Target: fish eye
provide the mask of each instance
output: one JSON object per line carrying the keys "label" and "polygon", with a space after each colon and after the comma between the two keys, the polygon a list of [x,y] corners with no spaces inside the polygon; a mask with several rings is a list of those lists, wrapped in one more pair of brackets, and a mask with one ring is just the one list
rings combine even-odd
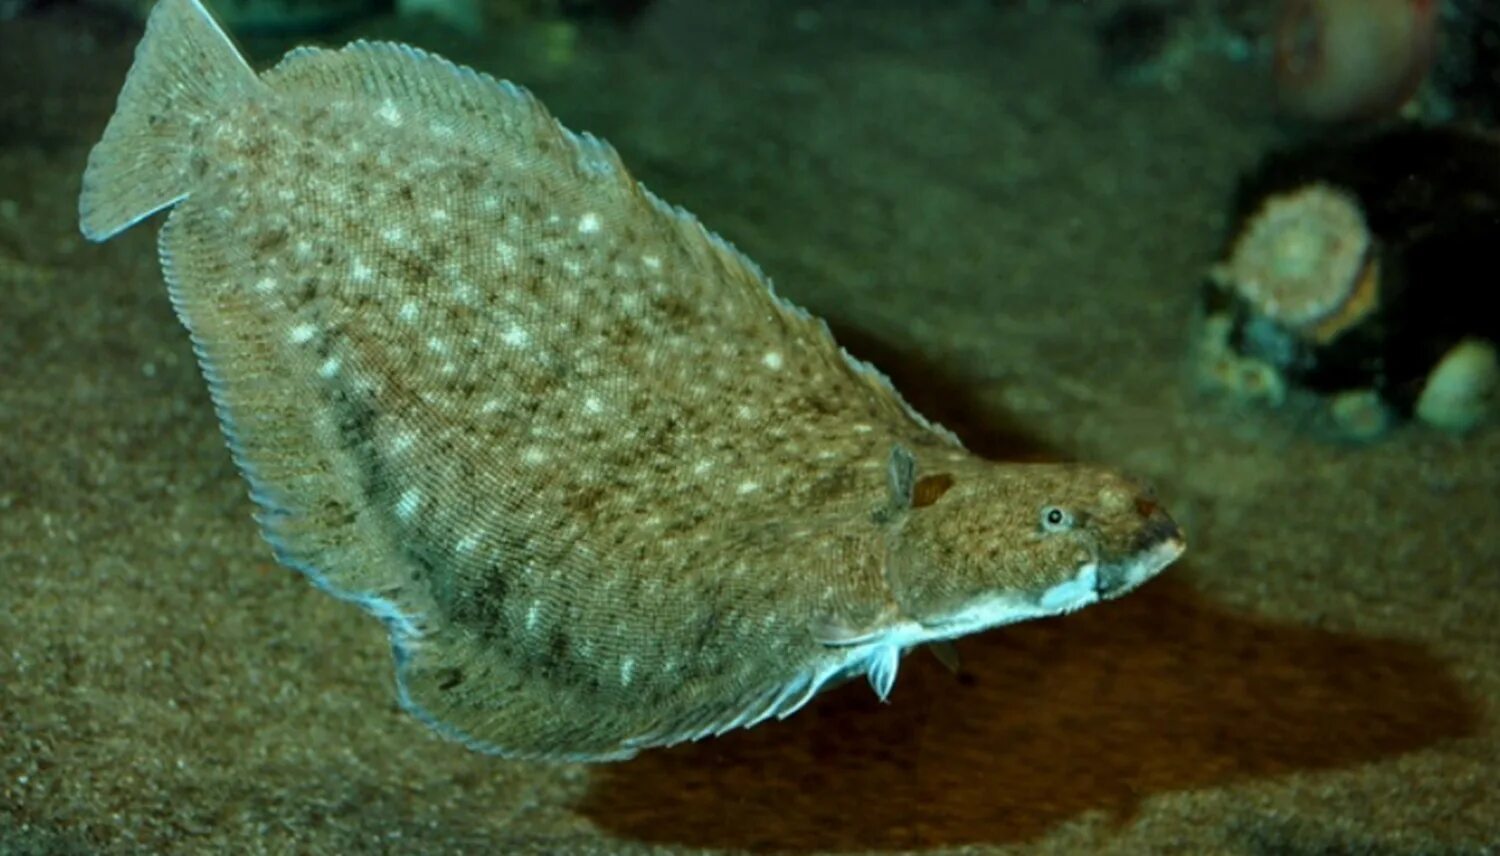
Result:
{"label": "fish eye", "polygon": [[1048,505],[1043,507],[1040,520],[1042,529],[1051,533],[1066,531],[1072,528],[1074,521],[1073,515],[1062,507]]}

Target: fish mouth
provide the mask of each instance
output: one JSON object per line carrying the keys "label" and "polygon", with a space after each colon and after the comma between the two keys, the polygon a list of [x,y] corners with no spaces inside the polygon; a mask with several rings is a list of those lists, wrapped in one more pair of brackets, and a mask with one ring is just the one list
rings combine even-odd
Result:
{"label": "fish mouth", "polygon": [[1163,516],[1148,523],[1134,540],[1131,551],[1120,561],[1100,564],[1095,579],[1095,588],[1100,600],[1117,597],[1135,588],[1164,569],[1182,555],[1186,548],[1186,539],[1173,521]]}
{"label": "fish mouth", "polygon": [[1123,595],[1158,573],[1178,558],[1186,549],[1186,540],[1173,522],[1162,515],[1147,523],[1132,542],[1132,548],[1121,559],[1114,561],[1091,561],[1081,566],[1070,579],[1039,592],[1003,592],[978,600],[937,621],[921,623],[913,639],[916,643],[950,639],[998,626],[1049,616],[1071,613],[1086,606]]}

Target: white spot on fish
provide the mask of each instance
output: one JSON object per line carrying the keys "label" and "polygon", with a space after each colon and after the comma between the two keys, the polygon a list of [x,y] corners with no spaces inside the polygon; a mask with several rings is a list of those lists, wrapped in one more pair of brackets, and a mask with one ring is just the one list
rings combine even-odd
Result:
{"label": "white spot on fish", "polygon": [[410,323],[415,321],[418,317],[420,313],[418,304],[413,300],[408,300],[403,303],[401,308],[398,313],[398,317],[403,321]]}
{"label": "white spot on fish", "polygon": [[526,330],[513,323],[502,335],[502,342],[513,347],[523,347],[528,344],[530,338]]}
{"label": "white spot on fish", "polygon": [[545,463],[548,459],[548,454],[540,448],[532,446],[524,450],[521,457],[523,462],[530,465],[539,465]]}
{"label": "white spot on fish", "polygon": [[399,454],[408,450],[415,444],[415,436],[410,432],[400,432],[393,437],[391,447],[393,452]]}
{"label": "white spot on fish", "polygon": [[627,656],[622,660],[620,670],[620,677],[622,686],[628,686],[631,682],[632,677],[635,664],[634,658]]}
{"label": "white spot on fish", "polygon": [[317,331],[314,325],[305,323],[294,326],[289,333],[289,337],[290,341],[296,344],[302,344],[308,342],[315,336]]}
{"label": "white spot on fish", "polygon": [[781,353],[774,351],[765,353],[762,359],[762,363],[768,368],[772,370],[780,370],[783,366],[784,362]]}
{"label": "white spot on fish", "polygon": [[528,609],[526,615],[525,624],[527,631],[534,631],[539,621],[540,613],[538,602],[533,602]]}
{"label": "white spot on fish", "polygon": [[759,489],[760,486],[757,482],[747,481],[742,483],[737,487],[737,492],[742,495],[751,493]]}
{"label": "white spot on fish", "polygon": [[386,241],[393,244],[400,244],[405,240],[406,232],[404,228],[399,226],[395,226],[384,229],[381,233],[381,237]]}
{"label": "white spot on fish", "polygon": [[641,259],[643,264],[650,270],[655,271],[660,270],[662,265],[660,258],[654,255],[643,255]]}
{"label": "white spot on fish", "polygon": [[400,497],[395,508],[396,514],[404,520],[409,520],[417,513],[421,503],[421,496],[419,491],[415,489],[407,489]]}
{"label": "white spot on fish", "polygon": [[376,115],[388,124],[395,126],[400,125],[402,121],[402,115],[394,100],[388,98],[383,101],[381,106]]}
{"label": "white spot on fish", "polygon": [[352,262],[351,275],[352,279],[357,282],[369,282],[373,277],[373,270],[360,260],[356,259]]}
{"label": "white spot on fish", "polygon": [[255,290],[262,293],[268,293],[277,289],[277,281],[270,277],[264,277],[255,283]]}
{"label": "white spot on fish", "polygon": [[335,377],[339,373],[341,366],[341,362],[337,357],[332,357],[325,360],[321,365],[318,370],[321,377],[328,379]]}
{"label": "white spot on fish", "polygon": [[588,396],[584,402],[584,412],[591,414],[596,414],[602,412],[603,408],[602,402],[596,396]]}
{"label": "white spot on fish", "polygon": [[427,217],[434,222],[445,222],[449,220],[450,216],[446,209],[437,208],[430,211]]}
{"label": "white spot on fish", "polygon": [[478,535],[471,534],[465,536],[458,541],[455,546],[455,550],[460,553],[466,554],[471,553],[478,547],[480,540]]}
{"label": "white spot on fish", "polygon": [[428,349],[437,354],[446,354],[450,349],[447,343],[435,337],[430,337],[427,342]]}
{"label": "white spot on fish", "polygon": [[591,234],[599,231],[601,227],[600,219],[594,212],[588,212],[581,216],[578,223],[578,231],[582,234]]}
{"label": "white spot on fish", "polygon": [[517,254],[515,248],[510,244],[502,239],[495,242],[495,250],[502,263],[509,265],[514,263]]}

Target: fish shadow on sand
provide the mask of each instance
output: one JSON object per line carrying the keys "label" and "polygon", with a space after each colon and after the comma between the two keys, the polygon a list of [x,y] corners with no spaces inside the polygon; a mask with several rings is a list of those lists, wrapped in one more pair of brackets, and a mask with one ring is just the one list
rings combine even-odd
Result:
{"label": "fish shadow on sand", "polygon": [[884,850],[1028,841],[1071,819],[1096,812],[1125,824],[1146,797],[1304,771],[1357,766],[1474,733],[1480,714],[1438,660],[1410,643],[1274,623],[1216,608],[1169,572],[1127,598],[1066,617],[1007,627],[959,642],[964,672],[956,679],[922,651],[909,653],[889,704],[882,706],[862,684],[840,687],[793,718],[713,740],[650,753],[600,770],[579,810],[595,823],[619,836],[658,843],[769,851]]}
{"label": "fish shadow on sand", "polygon": [[[1191,572],[1191,559],[1126,598],[1061,618],[1021,624],[958,641],[964,669],[957,678],[920,650],[908,654],[889,704],[881,705],[863,682],[833,690],[790,719],[694,744],[644,753],[633,761],[599,767],[579,811],[600,827],[622,837],[655,843],[757,851],[868,851],[1025,842],[1079,816],[1095,814],[1126,824],[1144,798],[1303,771],[1357,766],[1474,733],[1479,710],[1435,657],[1410,643],[1276,623],[1216,607],[1181,580]],[[996,423],[973,398],[939,372],[842,329],[839,340],[889,373],[915,407],[953,430],[980,454],[1003,459],[1037,459],[1057,455]]]}

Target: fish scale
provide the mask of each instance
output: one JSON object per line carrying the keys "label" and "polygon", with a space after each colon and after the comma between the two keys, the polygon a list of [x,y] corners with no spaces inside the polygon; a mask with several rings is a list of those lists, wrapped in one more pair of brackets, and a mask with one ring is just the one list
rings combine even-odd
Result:
{"label": "fish scale", "polygon": [[117,109],[86,169],[79,211],[84,235],[101,241],[163,208],[172,209],[159,243],[170,295],[193,340],[233,455],[251,488],[260,525],[280,561],[387,622],[404,706],[442,733],[481,750],[522,758],[604,761],[790,714],[826,687],[863,673],[885,698],[906,649],[1009,622],[1062,612],[1132,589],[1181,553],[1181,535],[1138,485],[1108,470],[1080,465],[1002,465],[980,460],[906,404],[878,372],[846,355],[816,318],[777,297],[757,267],[734,248],[636,183],[606,143],[564,129],[526,92],[407,46],[358,42],[339,50],[300,48],[257,77],[198,0],[162,0],[152,14]]}

